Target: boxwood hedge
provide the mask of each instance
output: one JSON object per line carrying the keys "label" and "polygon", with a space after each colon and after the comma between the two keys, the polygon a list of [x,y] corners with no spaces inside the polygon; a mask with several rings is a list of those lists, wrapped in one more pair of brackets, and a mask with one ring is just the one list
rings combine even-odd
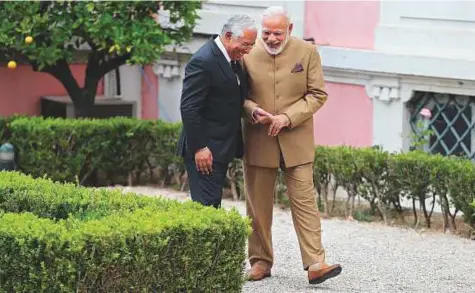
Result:
{"label": "boxwood hedge", "polygon": [[45,179],[38,179],[15,172],[0,172],[0,292],[240,292],[242,285],[242,265],[245,259],[245,244],[250,227],[248,220],[234,210],[228,211],[205,207],[190,201],[186,202],[126,194],[116,190],[94,189],[76,186],[70,183],[60,183]]}

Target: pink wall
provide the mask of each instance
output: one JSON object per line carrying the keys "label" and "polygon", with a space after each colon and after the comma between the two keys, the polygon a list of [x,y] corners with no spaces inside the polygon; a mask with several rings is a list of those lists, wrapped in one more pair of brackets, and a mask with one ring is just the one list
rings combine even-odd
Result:
{"label": "pink wall", "polygon": [[305,1],[305,37],[313,37],[317,45],[352,48],[367,49],[373,49],[374,45],[374,32],[379,20],[379,1]]}
{"label": "pink wall", "polygon": [[[5,116],[15,114],[40,115],[40,97],[47,95],[67,95],[66,91],[60,82],[48,74],[39,72],[34,72],[29,65],[19,65],[14,71],[5,67],[0,67],[0,115]],[[85,65],[79,64],[71,65],[72,71],[81,87],[84,83],[85,71]],[[103,83],[101,82],[98,88],[98,94],[103,94]]]}
{"label": "pink wall", "polygon": [[371,101],[367,95],[363,86],[355,85],[333,83],[327,82],[326,89],[329,97],[325,105],[314,115],[315,143],[319,145],[328,145],[332,146],[339,145],[364,146],[371,146],[373,141],[372,136],[373,129],[372,116],[373,109]]}
{"label": "pink wall", "polygon": [[159,119],[158,98],[158,77],[153,71],[152,66],[148,65],[144,67],[144,75],[142,75],[141,97],[142,99],[142,119]]}
{"label": "pink wall", "polygon": [[[305,1],[305,37],[313,37],[317,46],[328,46],[372,50],[374,46],[374,33],[379,20],[379,1]],[[315,143],[321,145],[334,145],[371,146],[373,141],[373,107],[370,99],[367,95],[363,86],[327,82],[326,87],[329,97],[328,101],[320,111],[314,115],[315,135]]]}

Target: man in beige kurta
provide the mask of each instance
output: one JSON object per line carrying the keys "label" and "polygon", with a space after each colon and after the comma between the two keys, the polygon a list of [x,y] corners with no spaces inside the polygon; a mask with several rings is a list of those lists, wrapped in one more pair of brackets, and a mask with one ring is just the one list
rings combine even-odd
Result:
{"label": "man in beige kurta", "polygon": [[245,103],[246,121],[244,129],[245,158],[245,183],[247,191],[247,213],[253,222],[253,231],[249,239],[248,250],[249,260],[252,267],[248,277],[252,280],[259,280],[270,276],[273,263],[273,254],[271,228],[273,212],[274,191],[278,167],[283,170],[289,198],[294,225],[298,238],[303,266],[307,271],[309,282],[313,284],[320,283],[339,274],[342,270],[339,265],[327,265],[325,261],[325,251],[322,245],[320,217],[316,204],[313,177],[313,165],[315,153],[313,115],[323,106],[327,99],[320,59],[315,45],[300,39],[290,36],[292,25],[286,11],[280,7],[271,7],[264,12],[262,20],[262,36],[248,55],[244,57],[243,65],[249,76],[249,94]]}

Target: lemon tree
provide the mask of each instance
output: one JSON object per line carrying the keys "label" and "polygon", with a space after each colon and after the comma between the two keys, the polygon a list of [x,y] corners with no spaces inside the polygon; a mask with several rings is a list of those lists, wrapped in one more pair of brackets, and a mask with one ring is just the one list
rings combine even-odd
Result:
{"label": "lemon tree", "polygon": [[[29,2],[6,1],[0,3],[0,52],[10,69],[15,69],[18,63],[30,64],[33,70],[50,74],[62,83],[74,104],[77,117],[87,117],[94,103],[97,87],[102,77],[108,72],[124,64],[150,64],[158,59],[167,45],[182,43],[190,38],[197,19],[197,11],[201,6],[200,1],[41,1]],[[82,60],[87,63],[85,80],[76,80],[69,65]]]}

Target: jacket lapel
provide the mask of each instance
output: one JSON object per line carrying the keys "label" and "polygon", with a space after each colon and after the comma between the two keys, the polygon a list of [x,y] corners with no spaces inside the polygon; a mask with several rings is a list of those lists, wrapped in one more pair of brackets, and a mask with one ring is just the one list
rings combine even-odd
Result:
{"label": "jacket lapel", "polygon": [[225,76],[237,86],[237,82],[236,77],[230,65],[223,54],[219,48],[216,44],[214,40],[217,36],[218,35],[213,35],[212,39],[210,41],[210,45],[212,49],[214,54],[217,58],[218,64],[221,70]]}
{"label": "jacket lapel", "polygon": [[247,75],[243,69],[242,66],[241,62],[238,62],[239,66],[239,68],[237,72],[238,76],[239,76],[240,84],[239,86],[241,95],[241,102],[244,103],[245,98],[247,90]]}

